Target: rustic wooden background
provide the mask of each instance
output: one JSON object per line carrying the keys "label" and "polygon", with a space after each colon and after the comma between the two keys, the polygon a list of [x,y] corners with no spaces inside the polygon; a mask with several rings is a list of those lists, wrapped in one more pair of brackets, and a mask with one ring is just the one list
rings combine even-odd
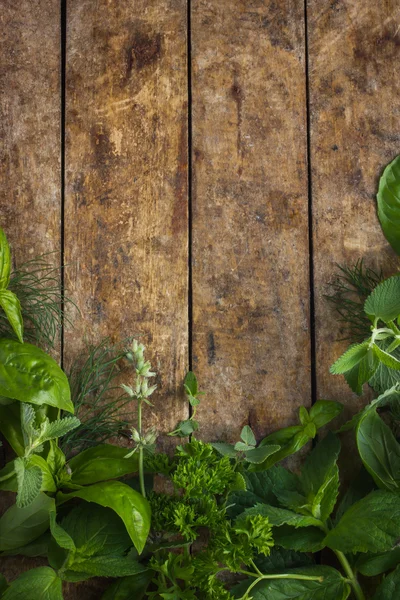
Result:
{"label": "rustic wooden background", "polygon": [[17,264],[41,252],[57,251],[65,265],[65,292],[80,307],[81,315],[71,313],[75,327],[65,326],[60,347],[66,365],[83,350],[85,340],[98,341],[107,334],[117,341],[129,334],[142,335],[160,375],[154,415],[160,429],[168,430],[188,412],[181,392],[184,373],[192,366],[206,392],[200,416],[204,438],[235,440],[243,425],[249,423],[259,436],[295,421],[298,406],[320,398],[342,400],[351,413],[360,403],[339,377],[329,376],[328,367],[343,349],[333,312],[323,297],[337,261],[353,263],[362,256],[370,266],[386,264],[392,258],[376,218],[375,197],[380,170],[400,151],[400,1],[394,0],[250,0],[69,0],[2,0],[0,19],[1,40],[0,119],[1,136],[0,221],[12,243]]}

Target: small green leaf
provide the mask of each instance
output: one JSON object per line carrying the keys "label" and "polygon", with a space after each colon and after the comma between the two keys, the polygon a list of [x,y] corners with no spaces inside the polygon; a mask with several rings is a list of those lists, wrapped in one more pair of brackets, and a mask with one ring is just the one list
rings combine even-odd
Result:
{"label": "small green leaf", "polygon": [[184,385],[186,390],[191,396],[196,397],[198,393],[198,384],[196,376],[193,371],[189,371],[186,375],[184,381]]}
{"label": "small green leaf", "polygon": [[11,265],[11,257],[10,248],[4,231],[0,226],[0,289],[2,290],[7,288],[9,284]]}
{"label": "small green leaf", "polygon": [[372,348],[369,348],[367,354],[362,358],[360,362],[344,374],[345,379],[350,387],[356,394],[361,395],[363,385],[372,378],[379,367],[379,360]]}
{"label": "small green leaf", "polygon": [[397,254],[400,254],[400,156],[397,156],[385,169],[380,179],[377,197],[378,215],[385,236]]}
{"label": "small green leaf", "polygon": [[331,421],[342,413],[343,409],[343,404],[333,401],[319,400],[312,405],[310,409],[309,414],[311,420],[315,425],[317,429],[319,429]]}
{"label": "small green leaf", "polygon": [[41,425],[40,436],[41,442],[44,443],[44,442],[62,437],[72,430],[77,428],[80,424],[79,419],[74,416],[70,416],[62,419],[58,419],[51,422],[47,420]]}
{"label": "small green leaf", "polygon": [[2,338],[0,342],[0,395],[17,400],[38,405],[46,404],[73,413],[74,409],[70,396],[70,391],[67,378],[54,359],[38,348],[30,344],[22,344],[16,341]]}
{"label": "small green leaf", "polygon": [[381,584],[376,591],[373,600],[393,600],[400,597],[400,569],[398,566],[395,571],[386,576]]}
{"label": "small green leaf", "polygon": [[74,542],[71,536],[57,523],[56,519],[56,515],[55,511],[50,511],[50,527],[51,533],[59,547],[72,552],[76,552],[76,547]]}
{"label": "small green leaf", "polygon": [[[380,362],[376,371],[369,381],[369,385],[379,394],[381,394],[395,385],[395,384],[400,383],[400,374],[398,371],[388,367],[384,363]],[[387,351],[387,349],[392,341],[392,339],[387,340],[377,341],[376,344],[380,348]],[[393,351],[392,350],[391,355],[398,360],[400,360],[400,346]]]}
{"label": "small green leaf", "polygon": [[0,551],[7,551],[27,544],[38,538],[48,529],[50,520],[49,513],[54,507],[54,500],[41,492],[38,497],[27,508],[18,508],[16,504],[12,506],[4,513],[0,519]]}
{"label": "small green leaf", "polygon": [[16,458],[14,461],[14,467],[17,478],[18,491],[16,501],[17,506],[20,508],[28,507],[38,496],[41,488],[42,480],[42,472],[38,467],[27,465],[25,459],[21,458]]}
{"label": "small green leaf", "polygon": [[260,464],[250,465],[248,469],[255,471],[268,469],[275,464],[300,450],[313,436],[308,434],[312,428],[311,434],[316,429],[313,423],[308,423],[305,427],[301,425],[299,426],[291,426],[277,431],[263,439],[260,443],[258,447],[259,448],[265,445],[271,446],[278,445],[281,447],[279,451],[275,452],[268,457],[265,461]]}
{"label": "small green leaf", "polygon": [[288,510],[264,504],[257,504],[253,507],[245,510],[245,515],[254,515],[259,514],[268,517],[270,524],[273,526],[279,527],[285,524],[290,525],[297,528],[302,527],[314,526],[318,527],[322,526],[321,521],[311,516],[302,515]]}
{"label": "small green leaf", "polygon": [[400,360],[399,360],[389,353],[380,348],[378,345],[374,344],[373,346],[373,350],[379,361],[389,368],[396,370],[400,370]]}
{"label": "small green leaf", "polygon": [[358,364],[367,355],[369,346],[369,342],[364,342],[361,344],[355,344],[351,345],[343,355],[339,358],[336,361],[330,368],[330,372],[333,374],[343,374],[348,371],[349,371]]}
{"label": "small green leaf", "polygon": [[371,411],[376,411],[377,408],[389,405],[393,401],[399,402],[400,398],[400,391],[397,383],[396,385],[385,391],[377,398],[363,408],[360,412],[355,414],[351,419],[341,426],[337,433],[341,433],[355,428],[363,417],[367,415]]}
{"label": "small green leaf", "polygon": [[249,446],[255,446],[257,442],[253,432],[250,426],[247,425],[243,427],[243,428],[240,436],[242,441]]}
{"label": "small green leaf", "polygon": [[[49,567],[38,567],[22,573],[16,580],[12,582],[2,597],[2,600],[22,600],[29,597],[38,600],[63,600],[62,591],[62,582],[54,570]],[[26,590],[29,590],[28,595]]]}
{"label": "small green leaf", "polygon": [[9,290],[4,289],[0,289],[0,306],[3,310],[17,337],[20,342],[23,343],[23,321],[20,304],[19,300],[15,294]]}
{"label": "small green leaf", "polygon": [[301,406],[299,410],[299,418],[300,422],[302,425],[306,425],[310,420],[310,416],[307,410],[304,406]]}
{"label": "small green leaf", "polygon": [[284,525],[273,530],[273,535],[276,546],[280,546],[287,549],[304,552],[318,552],[325,547],[324,541],[325,535],[323,531],[316,527],[296,528],[288,525]]}
{"label": "small green leaf", "polygon": [[395,320],[400,314],[400,277],[396,275],[384,281],[377,286],[368,297],[364,305],[364,311],[371,319],[378,318],[386,323]]}
{"label": "small green leaf", "polygon": [[276,445],[266,445],[257,447],[249,450],[245,453],[245,460],[250,463],[255,464],[260,464],[264,462],[267,458],[280,450],[280,446]]}
{"label": "small green leaf", "polygon": [[87,559],[74,561],[67,566],[70,571],[82,572],[91,576],[110,577],[120,577],[129,576],[141,573],[147,570],[147,568],[136,561],[125,556],[95,556]]}
{"label": "small green leaf", "polygon": [[223,456],[228,456],[233,458],[236,456],[236,452],[233,444],[230,444],[221,442],[215,442],[217,443],[212,443],[213,448]]}
{"label": "small green leaf", "polygon": [[248,445],[248,444],[239,441],[239,442],[236,443],[234,447],[235,451],[240,452],[245,452],[252,449],[253,447]]}
{"label": "small green leaf", "polygon": [[128,486],[121,482],[117,481],[109,481],[98,483],[67,494],[59,493],[56,500],[61,503],[75,497],[110,508],[116,512],[123,521],[135,547],[140,554],[143,550],[150,528],[150,519],[151,517],[149,504],[145,498]]}
{"label": "small green leaf", "polygon": [[400,563],[400,548],[396,546],[395,548],[387,552],[376,554],[359,555],[355,565],[357,570],[358,571],[365,576],[371,577],[379,575],[393,569],[395,567]]}
{"label": "small green leaf", "polygon": [[150,583],[153,573],[149,570],[133,576],[120,579],[114,582],[106,591],[100,600],[141,600],[145,597],[146,591]]}
{"label": "small green leaf", "polygon": [[136,453],[129,458],[125,458],[128,449],[108,444],[102,444],[86,450],[80,453],[71,459],[68,464],[72,472],[71,479],[71,483],[79,485],[87,485],[110,479],[116,479],[121,477],[138,471],[138,454]]}

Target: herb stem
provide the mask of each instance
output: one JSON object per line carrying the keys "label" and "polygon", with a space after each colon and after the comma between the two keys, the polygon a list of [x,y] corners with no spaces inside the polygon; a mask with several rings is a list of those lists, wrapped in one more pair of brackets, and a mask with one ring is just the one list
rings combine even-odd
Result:
{"label": "herb stem", "polygon": [[[146,498],[146,494],[144,480],[144,465],[143,454],[144,450],[142,445],[140,445],[139,450],[139,477],[141,493],[144,498]],[[138,398],[138,431],[141,440],[142,434],[142,398]]]}
{"label": "herb stem", "polygon": [[348,578],[350,584],[353,590],[355,597],[359,600],[366,600],[363,592],[355,574],[354,573],[346,557],[343,553],[339,551],[335,551],[336,555]]}

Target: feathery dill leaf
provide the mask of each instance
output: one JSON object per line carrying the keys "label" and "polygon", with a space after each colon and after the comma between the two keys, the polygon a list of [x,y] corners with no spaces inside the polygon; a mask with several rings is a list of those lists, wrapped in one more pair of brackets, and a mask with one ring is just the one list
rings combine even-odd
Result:
{"label": "feathery dill leaf", "polygon": [[332,293],[324,296],[332,305],[339,316],[339,321],[343,326],[342,330],[344,335],[340,340],[350,340],[356,342],[360,342],[370,335],[370,322],[363,309],[365,300],[376,286],[384,279],[382,269],[378,272],[364,265],[362,259],[356,262],[353,266],[340,265],[336,265],[339,271],[335,280],[331,283]]}
{"label": "feathery dill leaf", "polygon": [[62,449],[67,456],[104,442],[117,435],[129,426],[128,414],[124,414],[124,409],[131,399],[126,393],[121,394],[121,387],[117,385],[116,378],[121,372],[120,362],[125,356],[124,344],[113,345],[107,337],[95,346],[89,346],[87,358],[83,363],[78,360],[73,365],[69,374],[72,400],[75,408],[75,413],[81,422],[80,426],[63,437],[61,444]]}
{"label": "feathery dill leaf", "polygon": [[[71,300],[63,297],[60,284],[60,267],[51,264],[50,257],[53,253],[49,253],[34,258],[13,271],[10,277],[9,289],[18,297],[25,326],[24,331],[25,341],[38,344],[48,350],[53,348],[61,328],[63,322],[66,318],[61,307],[67,303],[73,304]],[[7,337],[16,338],[4,312],[0,310],[0,337]]]}

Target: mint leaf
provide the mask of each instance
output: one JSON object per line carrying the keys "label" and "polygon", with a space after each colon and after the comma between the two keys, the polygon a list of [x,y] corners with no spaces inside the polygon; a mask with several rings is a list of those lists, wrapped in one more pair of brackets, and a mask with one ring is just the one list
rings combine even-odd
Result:
{"label": "mint leaf", "polygon": [[361,344],[355,344],[351,345],[343,355],[336,360],[334,364],[330,368],[330,372],[333,374],[343,374],[359,364],[362,359],[367,355],[369,346],[369,342],[364,342]]}
{"label": "mint leaf", "polygon": [[357,447],[361,458],[365,467],[373,478],[378,487],[392,491],[399,491],[400,487],[400,446],[389,427],[384,423],[374,409],[366,413],[361,419],[357,427],[356,434]]}
{"label": "mint leaf", "polygon": [[147,570],[147,568],[136,561],[125,556],[107,556],[94,556],[94,557],[82,560],[76,559],[71,563],[68,564],[68,570],[78,572],[82,572],[91,576],[110,577],[121,577],[135,575]]}
{"label": "mint leaf", "polygon": [[250,446],[255,446],[257,442],[253,432],[250,426],[247,425],[243,427],[243,428],[240,436],[242,441],[246,444]]}
{"label": "mint leaf", "polygon": [[325,546],[324,542],[325,534],[322,530],[316,527],[297,528],[287,525],[283,525],[274,529],[273,534],[275,545],[288,549],[304,552],[318,552]]}
{"label": "mint leaf", "polygon": [[397,569],[385,577],[383,581],[376,591],[373,600],[393,600],[400,597],[400,569],[398,566]]}
{"label": "mint leaf", "polygon": [[385,236],[397,254],[400,254],[400,225],[399,214],[400,192],[400,174],[399,170],[400,164],[400,158],[398,155],[385,169],[380,179],[377,197],[378,215]]}
{"label": "mint leaf", "polygon": [[268,517],[270,524],[273,526],[279,527],[285,524],[290,525],[295,527],[322,526],[321,521],[311,516],[301,515],[289,510],[263,504],[257,504],[253,507],[245,510],[245,515],[260,515]]}
{"label": "mint leaf", "polygon": [[381,363],[382,363],[387,367],[394,370],[400,370],[400,361],[394,356],[379,347],[378,345],[374,344],[372,348],[375,354]]}
{"label": "mint leaf", "polygon": [[400,314],[400,277],[396,275],[387,279],[378,285],[367,298],[364,305],[364,311],[371,319],[378,318],[387,323],[387,322],[395,320]]}
{"label": "mint leaf", "polygon": [[21,600],[28,597],[38,600],[63,600],[62,591],[62,582],[54,570],[49,567],[39,567],[30,570],[22,574],[14,581],[10,585],[2,597],[2,600]]}
{"label": "mint leaf", "polygon": [[395,567],[400,563],[400,547],[396,547],[388,552],[377,554],[360,555],[356,562],[356,569],[363,575],[371,577],[379,575],[393,569]]}
{"label": "mint leaf", "polygon": [[385,491],[380,490],[372,492],[367,496],[354,504],[347,510],[334,529],[329,532],[325,539],[325,544],[332,549],[344,552],[371,552],[376,553],[388,551],[395,545],[400,537],[400,505],[398,495]]}
{"label": "mint leaf", "polygon": [[280,446],[276,445],[265,445],[260,447],[248,450],[245,454],[245,458],[247,462],[255,464],[260,464],[264,462],[267,458],[275,453],[280,450]]}
{"label": "mint leaf", "polygon": [[400,392],[399,385],[397,384],[390,388],[385,391],[377,398],[363,408],[360,412],[355,414],[351,419],[341,426],[337,433],[341,433],[347,431],[356,427],[362,418],[370,412],[376,411],[377,408],[389,405],[392,402],[399,402],[400,398]]}
{"label": "mint leaf", "polygon": [[16,505],[20,508],[24,508],[33,502],[40,492],[42,483],[42,471],[36,466],[28,466],[25,459],[19,457],[14,460],[14,468],[16,473],[17,479],[18,493],[17,491]]}
{"label": "mint leaf", "polygon": [[80,425],[79,419],[74,416],[70,416],[62,419],[58,419],[54,421],[50,422],[48,419],[41,424],[40,436],[40,440],[43,444],[46,440],[47,441],[61,437],[65,435],[69,432],[76,428]]}
{"label": "mint leaf", "polygon": [[345,379],[350,387],[357,395],[361,395],[363,385],[371,379],[375,373],[380,363],[378,358],[372,349],[369,349],[366,355],[358,364],[344,374]]}

